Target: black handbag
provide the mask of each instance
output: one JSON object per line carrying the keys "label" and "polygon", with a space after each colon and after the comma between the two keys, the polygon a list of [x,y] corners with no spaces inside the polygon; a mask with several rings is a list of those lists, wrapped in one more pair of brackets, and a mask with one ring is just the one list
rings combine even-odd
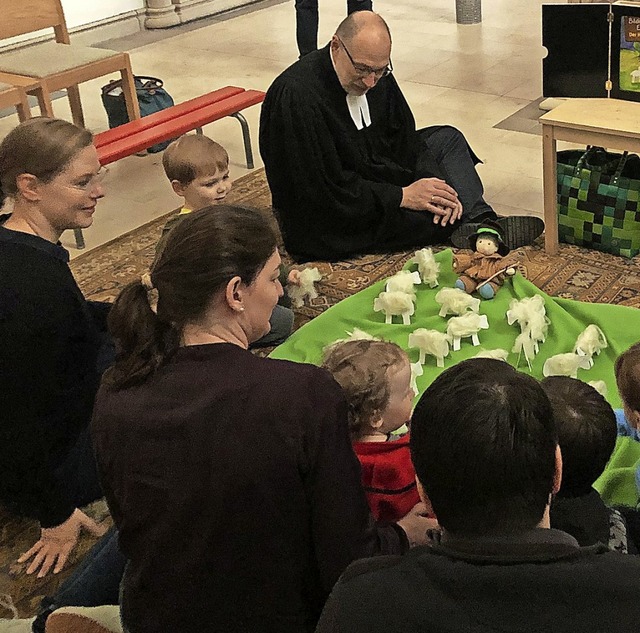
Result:
{"label": "black handbag", "polygon": [[[174,105],[174,101],[170,94],[164,89],[162,80],[154,77],[140,76],[134,76],[136,92],[142,117],[149,115]],[[101,98],[107,114],[110,129],[129,122],[122,86],[122,79],[110,82],[101,88]],[[173,140],[167,140],[147,148],[147,152],[154,153],[164,150]]]}

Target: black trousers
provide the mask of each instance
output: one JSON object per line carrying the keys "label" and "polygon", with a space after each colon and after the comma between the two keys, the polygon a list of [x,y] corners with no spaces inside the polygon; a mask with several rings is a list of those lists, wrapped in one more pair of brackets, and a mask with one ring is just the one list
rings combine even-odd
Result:
{"label": "black trousers", "polygon": [[495,216],[493,209],[484,199],[484,188],[475,167],[479,160],[460,131],[450,126],[432,126],[419,131],[421,142],[421,151],[417,161],[415,178],[437,177],[443,179],[456,190],[463,207],[463,214],[461,220],[453,225],[441,226],[433,223],[433,216],[430,212],[408,210],[401,208],[399,212],[400,219],[394,233],[384,236],[380,244],[373,249],[378,252],[388,252],[447,242],[450,236],[461,223],[478,221],[477,219]]}
{"label": "black trousers", "polygon": [[[301,57],[317,49],[318,23],[319,25],[318,8],[318,0],[295,0],[296,20],[296,36],[298,48]],[[359,10],[372,10],[372,0],[347,0],[347,9],[348,15]]]}

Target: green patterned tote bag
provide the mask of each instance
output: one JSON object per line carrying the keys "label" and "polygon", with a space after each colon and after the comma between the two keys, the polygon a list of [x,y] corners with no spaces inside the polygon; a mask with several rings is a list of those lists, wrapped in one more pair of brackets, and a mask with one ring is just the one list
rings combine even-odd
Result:
{"label": "green patterned tote bag", "polygon": [[612,254],[633,257],[640,252],[640,157],[635,155],[612,153],[600,147],[589,147],[586,151],[578,150],[559,151],[557,159],[558,210],[559,239],[563,242],[583,246]]}

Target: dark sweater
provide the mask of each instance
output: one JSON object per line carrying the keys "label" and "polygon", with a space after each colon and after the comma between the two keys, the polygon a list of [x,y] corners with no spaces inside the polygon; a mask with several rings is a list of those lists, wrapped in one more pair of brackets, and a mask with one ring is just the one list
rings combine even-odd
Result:
{"label": "dark sweater", "polygon": [[[611,509],[605,505],[599,494],[594,488],[587,493],[579,496],[569,497],[558,495],[553,499],[550,510],[550,518],[551,526],[572,535],[581,546],[593,545],[599,542],[609,546],[611,537]],[[627,544],[625,538],[624,544],[625,550]]]}
{"label": "dark sweater", "polygon": [[500,632],[537,633],[636,633],[640,619],[640,601],[637,597],[637,588],[640,581],[640,559],[608,551],[604,545],[580,548],[574,538],[560,531],[538,529],[517,537],[442,543],[434,546],[416,548],[403,557],[383,557],[373,560],[355,562],[343,575],[328,601],[316,633],[491,633]]}
{"label": "dark sweater", "polygon": [[354,559],[379,553],[400,552],[407,548],[406,536],[397,526],[378,528],[373,523],[360,482],[360,469],[349,440],[346,403],[338,384],[324,371],[314,366],[257,357],[231,343],[184,347],[144,385],[115,392],[103,387],[97,397],[92,430],[105,494],[120,534],[120,546],[130,562],[124,578],[122,604],[123,620],[131,633],[200,633],[204,631],[282,633],[312,631],[326,597],[345,567]]}
{"label": "dark sweater", "polygon": [[104,326],[106,310],[86,302],[68,267],[69,253],[62,247],[36,236],[9,230],[1,227],[7,216],[0,217],[0,500],[16,512],[38,519],[43,527],[58,525],[69,517],[75,505],[54,475],[83,428],[88,424],[99,379],[96,369],[99,341],[98,329]]}

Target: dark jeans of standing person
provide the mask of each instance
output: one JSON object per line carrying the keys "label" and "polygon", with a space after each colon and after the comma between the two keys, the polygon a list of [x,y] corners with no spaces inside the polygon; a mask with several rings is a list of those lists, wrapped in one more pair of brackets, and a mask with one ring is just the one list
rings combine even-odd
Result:
{"label": "dark jeans of standing person", "polygon": [[[318,26],[319,22],[318,11],[318,0],[295,0],[296,20],[296,36],[299,52],[301,57],[317,49]],[[348,14],[361,10],[372,10],[372,0],[347,0],[347,10]]]}

